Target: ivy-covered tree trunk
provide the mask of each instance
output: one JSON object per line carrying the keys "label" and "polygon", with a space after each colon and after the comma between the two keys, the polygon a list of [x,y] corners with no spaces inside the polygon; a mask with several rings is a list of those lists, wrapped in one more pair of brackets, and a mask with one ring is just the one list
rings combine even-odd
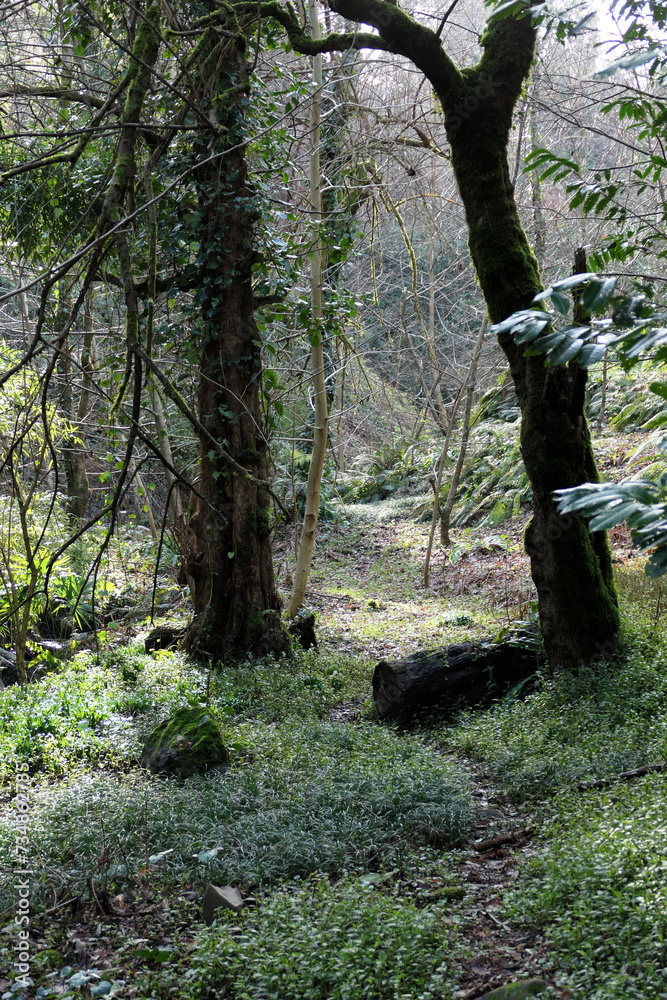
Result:
{"label": "ivy-covered tree trunk", "polygon": [[213,32],[202,54],[199,103],[214,127],[217,138],[209,145],[207,135],[197,151],[203,162],[195,174],[199,202],[200,228],[199,300],[201,311],[199,418],[209,433],[248,475],[232,470],[206,441],[202,441],[196,510],[189,523],[185,571],[193,583],[194,620],[186,640],[189,650],[202,657],[218,660],[228,655],[248,652],[259,655],[289,651],[289,640],[279,618],[280,603],[275,584],[271,548],[272,516],[269,493],[258,482],[268,479],[267,444],[263,433],[260,400],[261,366],[259,336],[253,314],[251,271],[253,259],[253,229],[256,218],[253,195],[248,185],[245,161],[243,107],[247,99],[248,72],[242,35],[222,38]]}
{"label": "ivy-covered tree trunk", "polygon": [[[522,411],[521,449],[533,490],[534,513],[524,539],[538,596],[541,628],[551,664],[572,667],[609,655],[614,648],[619,619],[607,533],[590,534],[582,517],[559,516],[553,499],[554,490],[599,480],[584,410],[586,373],[576,364],[546,368],[542,357],[526,358],[508,335],[500,341],[508,360]],[[492,321],[497,322],[529,304],[541,287],[538,263],[531,250],[519,218],[509,174],[507,147],[514,105],[529,74],[534,52],[534,31],[529,15],[518,19],[507,18],[492,22],[483,39],[484,55],[477,67],[464,78],[466,94],[462,102],[445,104],[447,133],[452,147],[452,161],[466,211],[471,253]]]}
{"label": "ivy-covered tree trunk", "polygon": [[[372,47],[385,47],[406,56],[428,76],[442,104],[453,167],[466,213],[471,255],[492,323],[530,305],[541,284],[538,265],[521,224],[509,172],[507,150],[515,105],[529,77],[534,55],[536,33],[528,7],[518,15],[493,17],[481,41],[483,54],[476,66],[460,70],[446,54],[437,33],[417,23],[397,7],[382,0],[331,0],[332,6],[346,18],[375,25],[383,43],[364,42]],[[580,516],[560,517],[553,499],[554,490],[598,479],[584,408],[586,375],[575,365],[546,368],[542,358],[526,358],[509,335],[501,338],[522,410],[521,448],[534,496],[534,513],[525,539],[537,592],[541,627],[550,665],[574,668],[613,652],[619,620],[607,533],[590,534]]]}

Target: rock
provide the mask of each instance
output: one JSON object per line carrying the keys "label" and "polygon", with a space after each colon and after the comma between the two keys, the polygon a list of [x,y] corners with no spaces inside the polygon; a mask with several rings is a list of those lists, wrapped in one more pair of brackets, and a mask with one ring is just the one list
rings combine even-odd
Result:
{"label": "rock", "polygon": [[74,652],[73,640],[65,641],[47,640],[43,640],[34,644],[39,648],[48,653],[56,659],[64,661],[70,659]]}
{"label": "rock", "polygon": [[223,741],[219,725],[211,708],[205,707],[181,707],[172,716],[161,723],[151,732],[144,745],[140,758],[141,765],[156,773],[169,774],[184,778],[218,768],[228,763],[229,756]]}
{"label": "rock", "polygon": [[[16,664],[16,653],[12,650],[8,650],[0,649],[0,688],[7,687],[18,684],[18,670]],[[44,674],[45,670],[44,664],[40,664],[30,667],[26,662],[26,670],[28,682],[36,680]]]}
{"label": "rock", "polygon": [[526,979],[505,985],[484,994],[478,1000],[526,1000],[526,998],[542,994],[547,988],[547,982],[541,979]]}
{"label": "rock", "polygon": [[202,907],[204,922],[210,926],[215,918],[216,911],[220,909],[227,909],[237,913],[243,908],[244,904],[243,898],[239,890],[231,886],[219,887],[209,884],[206,889],[204,894]]}
{"label": "rock", "polygon": [[294,637],[303,650],[307,650],[311,648],[317,648],[317,641],[315,631],[315,616],[312,614],[307,616],[300,615],[289,625],[288,630],[289,634]]}
{"label": "rock", "polygon": [[187,626],[165,625],[154,627],[145,640],[145,652],[149,653],[155,650],[165,649],[169,650],[178,648],[181,641],[185,636],[187,630]]}

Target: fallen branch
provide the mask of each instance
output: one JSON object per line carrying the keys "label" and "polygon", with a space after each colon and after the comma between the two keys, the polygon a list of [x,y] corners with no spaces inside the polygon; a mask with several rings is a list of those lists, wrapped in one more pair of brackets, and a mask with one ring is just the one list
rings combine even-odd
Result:
{"label": "fallen branch", "polygon": [[482,853],[492,849],[530,837],[534,831],[534,827],[530,826],[502,835],[489,839],[476,841],[472,845],[477,852]]}
{"label": "fallen branch", "polygon": [[647,765],[633,769],[608,777],[587,781],[578,782],[577,789],[580,791],[605,787],[619,781],[626,781],[645,776],[650,773],[655,772],[662,772],[667,770],[667,762],[657,764]]}

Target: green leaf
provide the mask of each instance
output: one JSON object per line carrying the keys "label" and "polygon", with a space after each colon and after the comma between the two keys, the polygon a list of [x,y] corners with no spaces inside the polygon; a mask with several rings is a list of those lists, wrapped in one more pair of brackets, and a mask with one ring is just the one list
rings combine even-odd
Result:
{"label": "green leaf", "polygon": [[149,864],[157,864],[167,856],[172,853],[174,849],[167,849],[156,854],[149,856],[148,860]]}
{"label": "green leaf", "polygon": [[597,15],[597,11],[592,11],[584,16],[572,29],[571,32],[572,36],[576,36],[583,32],[583,31]]}
{"label": "green leaf", "polygon": [[648,562],[645,567],[645,574],[652,578],[657,578],[667,573],[667,546],[661,546],[654,551],[651,555]]}
{"label": "green leaf", "polygon": [[595,277],[590,282],[582,294],[580,302],[582,308],[587,312],[592,312],[602,308],[606,305],[613,294],[618,280],[616,277]]}
{"label": "green leaf", "polygon": [[77,987],[84,985],[89,982],[91,977],[87,974],[80,971],[71,976],[68,981],[69,985],[73,987]]}
{"label": "green leaf", "polygon": [[581,367],[585,369],[589,368],[593,364],[603,360],[608,348],[605,344],[584,344],[579,353],[578,361]]}
{"label": "green leaf", "polygon": [[562,291],[568,291],[573,288],[581,285],[589,281],[592,276],[590,272],[586,272],[569,276],[566,278],[554,284],[553,288]]}
{"label": "green leaf", "polygon": [[634,53],[617,60],[602,70],[594,74],[594,79],[603,79],[614,74],[618,69],[633,69],[662,56],[662,50],[656,47],[653,47],[647,51]]}
{"label": "green leaf", "polygon": [[637,510],[637,503],[631,500],[630,502],[619,504],[593,516],[590,521],[589,525],[590,531],[606,530],[626,520],[628,516]]}
{"label": "green leaf", "polygon": [[557,348],[550,352],[548,356],[548,363],[551,365],[565,364],[574,358],[578,354],[580,349],[583,345],[583,341],[579,339],[568,339],[568,340]]}
{"label": "green leaf", "polygon": [[221,847],[217,847],[209,850],[203,850],[199,851],[197,855],[195,855],[200,863],[207,864],[217,856],[219,852],[224,849]]}
{"label": "green leaf", "polygon": [[663,382],[652,382],[649,386],[650,391],[661,398],[667,401],[667,384]]}
{"label": "green leaf", "polygon": [[570,308],[570,301],[567,295],[561,291],[554,288],[551,292],[550,298],[555,308],[563,315],[567,315]]}
{"label": "green leaf", "polygon": [[507,0],[496,7],[489,16],[488,21],[496,18],[507,17],[522,12],[524,9],[524,5],[523,0]]}
{"label": "green leaf", "polygon": [[653,430],[659,427],[667,425],[667,410],[663,410],[645,422],[641,425],[642,429],[649,430]]}

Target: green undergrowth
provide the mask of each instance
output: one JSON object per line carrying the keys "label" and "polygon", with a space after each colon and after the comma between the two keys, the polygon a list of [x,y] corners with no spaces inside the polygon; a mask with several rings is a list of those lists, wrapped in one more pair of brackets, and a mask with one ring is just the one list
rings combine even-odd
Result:
{"label": "green undergrowth", "polygon": [[[475,758],[479,767],[517,802],[523,802],[546,819],[531,859],[521,867],[518,881],[504,899],[506,920],[538,930],[553,960],[552,975],[574,1000],[629,1000],[667,996],[667,926],[665,886],[667,882],[667,776],[653,772],[629,781],[615,781],[619,773],[648,764],[663,764],[667,759],[667,641],[660,583],[644,577],[641,562],[617,568],[625,623],[616,660],[576,674],[543,675],[539,690],[524,701],[498,704],[485,713],[469,713],[441,732],[444,746]],[[594,779],[607,779],[601,790],[578,785]]]}
{"label": "green undergrowth", "polygon": [[[471,804],[463,777],[440,755],[415,737],[406,738],[373,724],[342,725],[329,722],[294,720],[278,726],[255,721],[239,724],[230,743],[231,767],[207,777],[178,782],[135,772],[126,775],[77,773],[65,781],[36,790],[31,801],[31,857],[42,873],[39,890],[57,896],[66,886],[69,893],[81,893],[92,876],[106,892],[134,884],[142,871],[150,870],[153,882],[174,889],[185,882],[241,885],[244,890],[322,871],[337,879],[346,873],[395,867],[414,845],[450,846],[460,842],[471,820]],[[11,827],[6,825],[0,834],[1,850],[11,851]]]}
{"label": "green undergrowth", "polygon": [[179,995],[190,1000],[226,995],[252,1000],[279,997],[283,1000],[357,1000],[385,1000],[390,997],[438,1000],[451,994],[455,956],[444,921],[446,907],[432,907],[422,910],[376,891],[367,885],[347,881],[335,886],[320,878],[305,886],[296,886],[270,895],[258,909],[248,909],[238,916],[224,916],[205,932]]}
{"label": "green undergrowth", "polygon": [[324,658],[313,652],[297,652],[292,661],[246,661],[225,669],[208,670],[178,653],[159,651],[147,656],[138,644],[105,650],[99,655],[81,654],[23,692],[16,686],[0,691],[0,778],[9,781],[19,761],[29,763],[32,773],[45,777],[63,776],[74,769],[93,766],[126,767],[136,758],[141,741],[155,724],[179,707],[199,704],[208,698],[220,717],[231,725],[241,718],[258,717],[268,722],[290,718],[319,718],[344,698],[369,699],[372,665],[358,658],[330,652]]}
{"label": "green undergrowth", "polygon": [[486,713],[470,713],[443,733],[444,744],[482,761],[484,770],[517,801],[543,798],[582,780],[611,775],[646,763],[662,761],[667,755],[667,637],[654,623],[628,624],[622,638],[623,648],[615,662],[572,674],[564,672],[542,677],[541,689],[524,700],[498,704]]}
{"label": "green undergrowth", "polygon": [[667,996],[667,777],[653,773],[631,783],[614,785],[604,791],[570,792],[559,799],[556,815],[546,831],[547,846],[525,869],[518,889],[510,893],[506,901],[511,920],[540,928],[562,971],[559,978],[577,1000],[631,1000]]}

